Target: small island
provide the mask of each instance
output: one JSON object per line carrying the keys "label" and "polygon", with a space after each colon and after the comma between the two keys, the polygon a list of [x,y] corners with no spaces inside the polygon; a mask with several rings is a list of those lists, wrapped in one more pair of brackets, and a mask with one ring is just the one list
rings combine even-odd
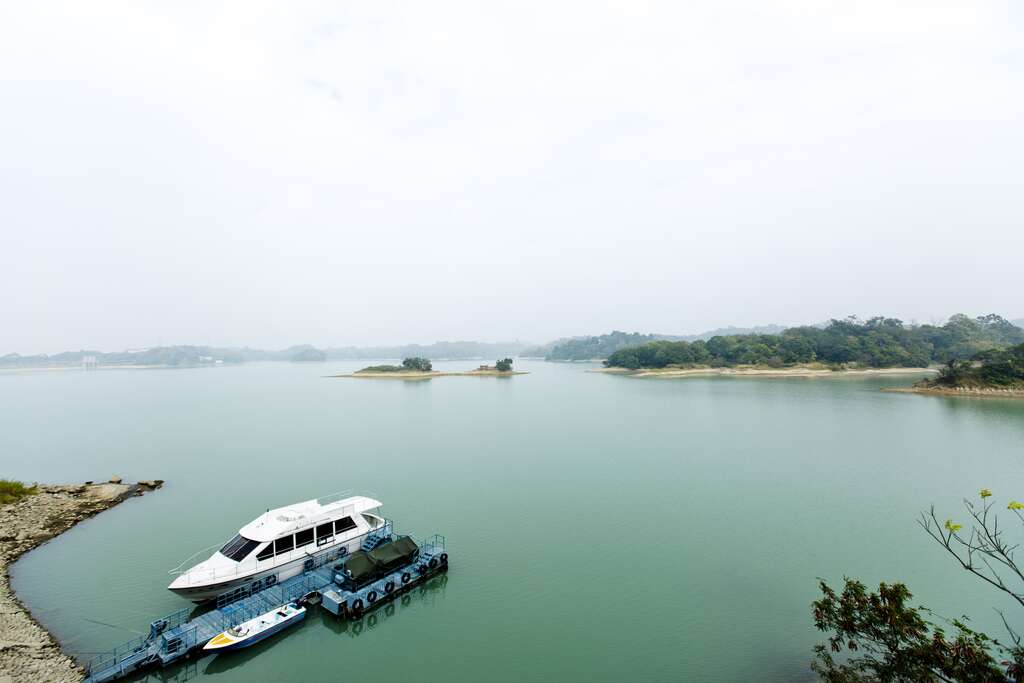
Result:
{"label": "small island", "polygon": [[401,365],[381,365],[369,366],[353,373],[334,375],[332,377],[355,378],[369,378],[415,380],[422,380],[450,376],[489,376],[504,377],[529,373],[512,370],[513,362],[512,358],[506,358],[496,361],[494,365],[481,365],[477,369],[468,371],[435,371],[430,360],[422,357],[404,358]]}
{"label": "small island", "polygon": [[977,354],[969,361],[951,359],[939,372],[937,377],[923,380],[910,387],[888,389],[896,392],[961,396],[1024,398],[1024,343],[1005,349],[992,349]]}

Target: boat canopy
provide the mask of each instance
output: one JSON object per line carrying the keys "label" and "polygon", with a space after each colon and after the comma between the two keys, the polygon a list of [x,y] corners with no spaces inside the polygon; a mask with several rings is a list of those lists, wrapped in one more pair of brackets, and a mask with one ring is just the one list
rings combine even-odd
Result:
{"label": "boat canopy", "polygon": [[356,584],[360,584],[391,571],[400,566],[413,562],[420,551],[417,545],[409,536],[403,536],[382,545],[368,552],[360,550],[352,553],[345,562],[345,568],[350,580]]}
{"label": "boat canopy", "polygon": [[376,565],[365,551],[360,550],[352,553],[345,563],[345,568],[349,578],[357,583],[363,582],[376,574]]}
{"label": "boat canopy", "polygon": [[377,565],[380,571],[385,572],[391,571],[399,566],[412,562],[418,553],[419,549],[416,543],[409,536],[402,536],[391,542],[384,544],[374,549],[369,552],[370,559]]}

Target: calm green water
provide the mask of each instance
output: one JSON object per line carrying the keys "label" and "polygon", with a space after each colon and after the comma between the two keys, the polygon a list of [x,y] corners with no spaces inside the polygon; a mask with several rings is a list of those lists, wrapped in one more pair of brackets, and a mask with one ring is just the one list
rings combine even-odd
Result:
{"label": "calm green water", "polygon": [[[997,630],[992,606],[1009,606],[953,565],[914,523],[917,513],[932,503],[955,516],[960,498],[987,486],[1000,495],[1024,498],[1024,402],[943,398],[881,393],[879,387],[909,380],[632,379],[584,372],[584,366],[522,362],[532,374],[511,378],[446,378],[417,383],[322,378],[362,364],[257,364],[234,368],[0,375],[0,454],[3,476],[48,482],[164,478],[166,488],[104,513],[24,557],[12,570],[16,591],[74,653],[102,650],[145,630],[150,619],[189,604],[166,591],[167,570],[198,549],[222,541],[262,510],[348,488],[377,495],[400,531],[446,534],[453,563],[449,576],[359,631],[314,613],[302,626],[242,653],[205,658],[175,672],[178,679],[213,675],[219,681],[338,680],[350,674],[385,681],[427,680],[808,681],[810,648],[818,640],[808,612],[819,576],[838,582],[845,573],[869,581],[904,579],[919,600],[952,617],[969,611],[976,625]],[[439,368],[469,368],[471,363],[440,363]]]}

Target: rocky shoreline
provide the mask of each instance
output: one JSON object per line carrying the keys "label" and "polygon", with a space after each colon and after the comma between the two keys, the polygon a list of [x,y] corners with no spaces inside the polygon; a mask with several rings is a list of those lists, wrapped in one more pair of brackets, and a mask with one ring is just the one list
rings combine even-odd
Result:
{"label": "rocky shoreline", "polygon": [[1016,388],[974,387],[949,387],[927,386],[912,386],[910,387],[900,387],[886,388],[881,391],[897,393],[910,393],[926,395],[953,396],[984,398],[1013,398],[1020,399],[1024,398],[1024,389]]}
{"label": "rocky shoreline", "polygon": [[36,492],[17,501],[0,507],[0,570],[4,578],[0,585],[0,683],[79,682],[85,673],[75,660],[62,652],[58,643],[31,615],[10,588],[9,567],[23,554],[62,533],[76,524],[129,498],[160,487],[162,480],[141,481],[136,484],[124,484],[119,477],[113,477],[109,483],[73,485],[39,485]]}

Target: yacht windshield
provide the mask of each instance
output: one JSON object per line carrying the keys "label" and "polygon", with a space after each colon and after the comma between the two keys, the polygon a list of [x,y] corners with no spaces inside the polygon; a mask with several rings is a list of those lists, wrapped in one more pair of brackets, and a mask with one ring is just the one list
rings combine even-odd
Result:
{"label": "yacht windshield", "polygon": [[248,539],[240,535],[236,535],[226,544],[220,550],[221,554],[235,561],[240,561],[249,555],[261,542]]}

